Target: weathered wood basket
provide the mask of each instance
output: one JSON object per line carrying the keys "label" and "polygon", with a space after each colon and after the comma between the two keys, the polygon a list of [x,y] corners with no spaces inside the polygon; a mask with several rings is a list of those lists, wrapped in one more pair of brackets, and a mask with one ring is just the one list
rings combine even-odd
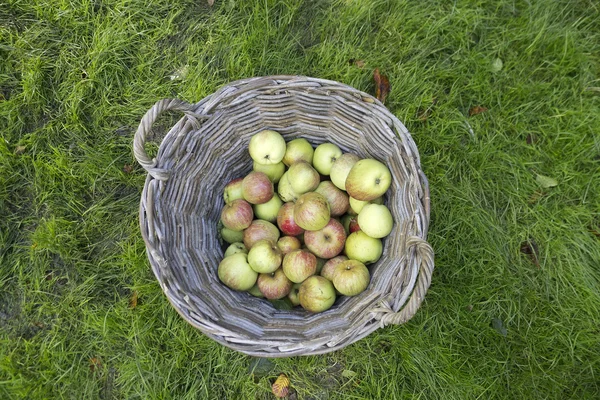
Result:
{"label": "weathered wood basket", "polygon": [[[337,82],[300,76],[270,76],[235,81],[194,105],[177,100],[168,99],[157,102],[143,117],[134,138],[134,154],[148,174],[141,198],[140,223],[152,269],[167,298],[184,319],[217,342],[250,355],[265,357],[279,357],[320,354],[338,350],[389,324],[401,324],[410,319],[420,306],[429,287],[434,266],[432,249],[426,241],[430,210],[428,181],[421,170],[418,149],[404,125],[372,96]],[[302,136],[315,145],[325,142],[335,143],[346,152],[378,159],[388,165],[393,175],[393,182],[387,193],[386,203],[393,214],[395,225],[391,235],[384,239],[383,257],[370,267],[372,278],[368,289],[357,297],[341,297],[330,310],[315,315],[302,310],[278,310],[267,301],[253,297],[247,293],[233,291],[221,284],[217,276],[217,268],[224,252],[216,230],[223,204],[222,194],[225,183],[249,173],[252,165],[247,148],[250,137],[264,128],[276,130],[288,140]],[[154,159],[148,156],[145,149],[146,138],[159,115],[170,110],[186,113],[166,134]]]}

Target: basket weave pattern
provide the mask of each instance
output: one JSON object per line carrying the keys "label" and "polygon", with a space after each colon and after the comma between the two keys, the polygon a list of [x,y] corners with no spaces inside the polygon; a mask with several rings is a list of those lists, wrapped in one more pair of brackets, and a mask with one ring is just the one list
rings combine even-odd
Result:
{"label": "basket weave pattern", "polygon": [[[140,204],[140,225],[153,271],[169,301],[185,320],[219,343],[250,355],[268,357],[321,354],[340,349],[389,324],[400,324],[410,319],[420,306],[430,284],[433,267],[433,252],[426,240],[430,212],[428,182],[420,167],[419,155],[415,144],[405,126],[372,96],[337,82],[298,76],[272,76],[235,81],[194,105],[177,100],[168,99],[157,102],[143,117],[134,139],[134,153],[138,161],[148,172]],[[268,302],[245,293],[232,291],[219,282],[216,271],[223,254],[216,227],[223,204],[222,192],[225,184],[250,172],[252,163],[247,150],[250,137],[263,129],[272,129],[281,133],[287,141],[299,137],[307,138],[314,146],[326,142],[336,143],[344,152],[352,152],[363,158],[375,158],[389,166],[393,179],[385,201],[395,220],[393,231],[384,241],[384,254],[377,263],[369,267],[372,278],[366,291],[355,297],[341,297],[329,311],[314,315],[302,310],[277,310]],[[159,115],[170,110],[186,113],[170,130],[162,141],[156,158],[150,158],[145,151],[146,138]]]}

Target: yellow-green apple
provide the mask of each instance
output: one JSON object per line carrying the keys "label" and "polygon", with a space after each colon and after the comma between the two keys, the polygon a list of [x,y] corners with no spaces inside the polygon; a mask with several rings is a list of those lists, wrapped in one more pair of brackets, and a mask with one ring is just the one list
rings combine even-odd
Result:
{"label": "yellow-green apple", "polygon": [[285,274],[292,282],[297,283],[303,282],[308,277],[315,274],[316,270],[317,262],[316,256],[306,250],[299,249],[301,250],[295,250],[285,255],[283,259],[282,267]]}
{"label": "yellow-green apple", "polygon": [[281,199],[285,202],[292,202],[296,201],[299,196],[297,193],[295,193],[290,184],[288,177],[288,170],[282,176],[278,184],[278,192]]}
{"label": "yellow-green apple", "polygon": [[295,163],[299,161],[305,161],[312,164],[314,150],[312,146],[306,139],[302,138],[291,140],[291,141],[287,143],[286,151],[282,161],[288,167]]}
{"label": "yellow-green apple", "polygon": [[333,218],[331,218],[325,227],[314,231],[306,231],[304,235],[305,246],[314,254],[318,257],[329,259],[334,257],[341,253],[344,248],[346,237],[345,231],[343,226],[340,222]]}
{"label": "yellow-green apple", "polygon": [[290,166],[287,172],[287,178],[292,189],[296,193],[300,195],[315,190],[320,182],[320,177],[318,172],[310,164],[305,161],[298,161]]}
{"label": "yellow-green apple", "polygon": [[248,294],[249,293],[253,296],[260,298],[264,298],[264,296],[260,291],[257,284],[255,284],[252,288],[248,290]]}
{"label": "yellow-green apple", "polygon": [[225,285],[234,290],[246,291],[252,288],[256,282],[258,275],[250,266],[247,261],[247,255],[243,253],[237,253],[224,258],[220,263],[218,267],[218,277]]}
{"label": "yellow-green apple", "polygon": [[355,260],[346,260],[337,265],[335,268],[333,276],[333,286],[342,294],[348,296],[354,296],[362,292],[367,288],[370,281],[370,274],[368,269],[362,262]]}
{"label": "yellow-green apple", "polygon": [[330,173],[330,179],[339,189],[346,190],[346,179],[349,173],[352,168],[360,159],[357,155],[350,153],[345,153],[340,156],[334,163],[331,168]]}
{"label": "yellow-green apple", "polygon": [[381,257],[383,248],[382,247],[382,243],[380,239],[372,238],[364,233],[363,231],[359,230],[349,235],[346,240],[345,247],[345,253],[348,258],[356,260],[366,264],[374,263]]}
{"label": "yellow-green apple", "polygon": [[383,195],[389,189],[392,179],[391,174],[387,166],[379,161],[374,159],[363,159],[356,163],[349,172],[345,182],[346,190],[350,196],[358,200],[367,201],[373,200]]}
{"label": "yellow-green apple", "polygon": [[272,300],[280,299],[288,295],[292,287],[292,283],[286,276],[281,268],[279,268],[275,271],[270,273],[262,273],[258,276],[257,283],[259,289],[265,298]]}
{"label": "yellow-green apple", "polygon": [[320,275],[326,278],[331,281],[333,281],[333,275],[335,271],[336,266],[342,262],[348,260],[348,257],[347,257],[343,255],[339,255],[327,261],[323,267],[320,273]]}
{"label": "yellow-green apple", "polygon": [[277,245],[281,251],[284,255],[292,251],[297,250],[301,248],[301,244],[299,239],[297,237],[291,236],[281,236],[277,242]]}
{"label": "yellow-green apple", "polygon": [[223,226],[221,226],[220,229],[220,235],[222,239],[226,242],[231,244],[234,243],[243,241],[244,231],[234,231]]}
{"label": "yellow-green apple", "polygon": [[280,233],[278,228],[270,222],[262,220],[254,220],[248,228],[243,231],[243,242],[247,249],[251,249],[254,244],[260,240],[265,239],[272,241],[274,243],[276,243],[280,236]]}
{"label": "yellow-green apple", "polygon": [[292,236],[296,236],[304,232],[304,229],[297,225],[294,219],[294,211],[295,203],[291,202],[287,202],[280,207],[277,217],[277,225],[284,235]]}
{"label": "yellow-green apple", "polygon": [[223,206],[221,214],[221,221],[226,228],[236,231],[241,231],[247,228],[251,223],[254,218],[254,215],[252,207],[248,202],[242,199],[237,199]]}
{"label": "yellow-green apple", "polygon": [[253,270],[259,273],[270,273],[276,271],[281,265],[283,257],[282,253],[276,243],[267,239],[263,239],[258,241],[249,249],[247,259],[250,266]]}
{"label": "yellow-green apple", "polygon": [[296,306],[300,305],[299,294],[299,289],[302,283],[293,283],[292,287],[289,294],[288,293],[288,298],[293,305]]}
{"label": "yellow-green apple", "polygon": [[300,287],[299,294],[300,305],[306,310],[312,312],[320,312],[328,310],[334,304],[336,297],[334,286],[331,281],[321,276],[311,276],[304,281]]}
{"label": "yellow-green apple", "polygon": [[240,253],[248,253],[248,251],[242,242],[236,242],[229,245],[224,253],[224,257],[226,257],[233,254]]}
{"label": "yellow-green apple", "polygon": [[327,200],[329,204],[330,208],[330,212],[331,216],[340,216],[346,213],[348,209],[349,205],[349,199],[347,194],[343,191],[338,188],[330,181],[321,181],[315,191],[316,192],[323,195]]}
{"label": "yellow-green apple", "polygon": [[256,204],[252,206],[256,218],[268,221],[273,223],[276,222],[279,210],[283,204],[278,194],[274,193],[271,199],[265,203],[260,204]]}
{"label": "yellow-green apple", "polygon": [[223,197],[226,204],[234,200],[239,199],[243,199],[242,188],[242,178],[238,178],[229,182],[224,188]]}
{"label": "yellow-green apple", "polygon": [[285,171],[285,165],[281,162],[274,164],[260,164],[253,160],[253,170],[259,172],[265,173],[274,184],[278,183],[281,177]]}
{"label": "yellow-green apple", "polygon": [[277,132],[270,130],[264,130],[252,136],[250,140],[248,149],[251,157],[253,160],[261,164],[276,164],[282,161],[286,150],[286,143],[282,136]]}
{"label": "yellow-green apple", "polygon": [[342,151],[337,145],[330,143],[324,143],[317,146],[314,152],[313,160],[312,162],[315,169],[322,175],[326,176],[330,174],[331,168],[334,162],[342,155]]}
{"label": "yellow-green apple", "polygon": [[383,196],[381,196],[371,201],[365,201],[354,199],[356,198],[349,197],[349,204],[350,206],[348,211],[357,216],[365,205],[370,203],[377,204],[383,204],[384,201]]}
{"label": "yellow-green apple", "polygon": [[252,204],[260,204],[265,203],[273,197],[274,191],[273,184],[265,173],[261,172],[253,171],[243,178],[242,185],[242,193],[245,200]]}
{"label": "yellow-green apple", "polygon": [[328,202],[324,196],[315,192],[310,192],[304,194],[299,197],[294,206],[294,220],[297,225],[306,230],[319,230],[326,226],[330,219],[330,211]]}
{"label": "yellow-green apple", "polygon": [[370,237],[375,238],[383,238],[391,233],[393,226],[393,218],[391,213],[385,205],[373,204],[367,204],[362,209],[358,215],[357,220],[361,230]]}

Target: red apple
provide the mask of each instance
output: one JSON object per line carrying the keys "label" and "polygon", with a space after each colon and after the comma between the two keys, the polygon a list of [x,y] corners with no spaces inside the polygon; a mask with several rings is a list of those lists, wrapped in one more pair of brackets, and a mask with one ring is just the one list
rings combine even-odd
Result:
{"label": "red apple", "polygon": [[334,286],[329,280],[321,276],[311,276],[304,281],[300,287],[299,294],[299,298],[301,306],[308,311],[313,312],[321,312],[327,310],[334,304],[336,297]]}
{"label": "red apple", "polygon": [[252,204],[262,204],[268,202],[273,197],[274,191],[273,183],[265,173],[254,171],[248,174],[242,181],[242,193],[245,200]]}
{"label": "red apple", "polygon": [[242,184],[243,178],[238,178],[229,182],[224,188],[223,197],[226,204],[234,200],[239,199],[243,199],[242,190]]}
{"label": "red apple", "polygon": [[329,204],[331,216],[340,216],[347,212],[349,205],[349,199],[347,194],[338,188],[330,181],[322,181],[319,185],[315,190],[315,192],[322,194],[327,200]]}
{"label": "red apple", "polygon": [[334,287],[342,294],[348,296],[354,296],[364,291],[367,287],[370,281],[370,274],[368,269],[362,262],[355,260],[347,260],[338,264],[334,270],[333,281]]}
{"label": "red apple", "polygon": [[358,217],[356,216],[351,216],[349,223],[349,232],[352,233],[356,232],[360,230],[361,230],[360,226],[358,222]]}
{"label": "red apple", "polygon": [[323,267],[320,273],[320,275],[326,278],[331,281],[333,281],[333,277],[335,270],[336,266],[345,261],[349,259],[347,257],[343,255],[339,255],[339,256],[333,258],[327,261]]}
{"label": "red apple", "polygon": [[306,231],[304,235],[305,244],[310,251],[318,257],[329,259],[338,255],[344,248],[346,237],[345,231],[343,225],[335,219],[331,218],[327,225],[321,229],[316,231]]}
{"label": "red apple", "polygon": [[285,274],[292,282],[297,283],[303,282],[308,277],[315,274],[316,270],[317,262],[316,256],[308,251],[302,249],[293,251],[285,255],[283,259],[282,267]]}
{"label": "red apple", "polygon": [[280,230],[286,235],[292,236],[296,236],[304,232],[304,229],[299,226],[295,223],[294,216],[294,207],[295,203],[291,202],[286,202],[288,203],[283,204],[279,210],[277,217],[277,224]]}
{"label": "red apple", "polygon": [[288,295],[292,287],[292,283],[286,276],[281,268],[271,273],[262,273],[258,276],[257,283],[259,290],[264,296],[266,298],[271,300],[280,299]]}
{"label": "red apple", "polygon": [[226,228],[236,231],[240,231],[246,229],[251,223],[254,217],[252,206],[246,201],[242,199],[237,199],[230,202],[223,207],[221,214],[221,221]]}
{"label": "red apple", "polygon": [[250,226],[243,231],[243,236],[242,240],[247,249],[251,249],[254,244],[258,241],[262,239],[266,239],[276,243],[279,238],[280,234],[279,230],[276,226],[271,223],[267,221],[259,220],[253,220]]}
{"label": "red apple", "polygon": [[318,193],[310,192],[302,195],[300,197],[294,205],[294,220],[298,226],[306,230],[319,230],[326,226],[330,219],[330,212],[329,205],[325,197]]}
{"label": "red apple", "polygon": [[282,253],[284,255],[291,252],[292,251],[297,250],[301,248],[301,244],[299,239],[297,237],[291,236],[283,236],[278,240],[277,245]]}

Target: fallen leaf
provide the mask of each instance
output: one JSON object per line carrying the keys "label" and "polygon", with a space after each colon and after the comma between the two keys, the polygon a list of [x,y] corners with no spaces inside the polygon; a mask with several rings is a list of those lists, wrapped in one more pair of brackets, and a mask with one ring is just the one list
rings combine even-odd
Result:
{"label": "fallen leaf", "polygon": [[539,140],[538,136],[537,135],[533,133],[529,133],[526,138],[526,142],[529,146],[530,145],[537,143]]}
{"label": "fallen leaf", "polygon": [[276,398],[283,398],[287,396],[289,392],[290,385],[290,381],[288,377],[284,374],[280,374],[272,386],[272,391]]}
{"label": "fallen leaf", "polygon": [[350,59],[349,62],[350,65],[354,65],[360,69],[363,69],[365,65],[365,64],[364,60],[352,59]]}
{"label": "fallen leaf", "polygon": [[256,357],[251,360],[248,367],[248,372],[253,375],[257,378],[261,378],[270,374],[275,368],[275,364],[268,358],[264,358]]}
{"label": "fallen leaf", "polygon": [[125,164],[123,168],[123,172],[127,174],[131,174],[133,171],[133,165],[127,164]]}
{"label": "fallen leaf", "polygon": [[270,302],[274,307],[275,308],[279,310],[292,310],[294,306],[293,305],[286,297],[285,299],[275,300],[269,300]]}
{"label": "fallen leaf", "polygon": [[138,293],[137,291],[133,291],[132,295],[129,302],[129,308],[133,309],[137,307],[138,301]]}
{"label": "fallen leaf", "polygon": [[342,377],[350,379],[355,377],[357,374],[357,373],[351,370],[344,370],[341,375],[342,375]]}
{"label": "fallen leaf", "polygon": [[89,359],[89,367],[91,372],[95,372],[99,370],[102,366],[101,360],[99,358],[93,357]]}
{"label": "fallen leaf", "polygon": [[24,153],[26,149],[26,146],[24,146],[18,145],[20,146],[16,146],[14,152],[16,155],[20,155]]}
{"label": "fallen leaf", "polygon": [[491,322],[491,326],[499,333],[503,336],[507,336],[507,330],[504,326],[502,320],[501,320],[498,318],[493,318]]}
{"label": "fallen leaf", "polygon": [[491,67],[492,72],[499,72],[503,67],[503,61],[499,58],[497,58],[493,60]]}
{"label": "fallen leaf", "polygon": [[469,111],[469,116],[472,116],[480,114],[485,112],[489,109],[488,108],[481,106],[473,106]]}
{"label": "fallen leaf", "polygon": [[553,178],[537,174],[536,179],[537,183],[544,188],[549,188],[554,187],[558,185],[558,182]]}
{"label": "fallen leaf", "polygon": [[521,253],[529,256],[529,257],[536,267],[540,268],[539,257],[539,248],[536,242],[532,237],[530,239],[521,243],[520,248]]}
{"label": "fallen leaf", "polygon": [[384,103],[391,89],[388,77],[380,73],[378,67],[374,71],[373,76],[376,86],[376,93],[375,97],[383,103]]}

